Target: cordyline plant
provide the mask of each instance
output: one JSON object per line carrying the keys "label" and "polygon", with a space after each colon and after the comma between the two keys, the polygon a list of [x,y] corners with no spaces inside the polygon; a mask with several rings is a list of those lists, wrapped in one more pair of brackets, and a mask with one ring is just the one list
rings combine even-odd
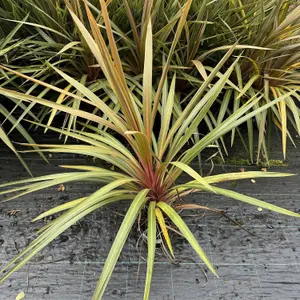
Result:
{"label": "cordyline plant", "polygon": [[[14,115],[16,108],[18,108],[23,111],[26,111],[27,107],[21,102],[13,98],[5,98],[0,96],[0,138],[8,148],[14,152],[29,174],[31,173],[25,161],[17,151],[14,145],[10,139],[9,135],[15,128],[29,144],[35,142],[26,130],[20,123]],[[15,36],[21,28],[22,24],[19,24],[13,28],[8,35],[0,36],[0,64],[11,60],[11,53],[18,51],[19,47],[27,41],[25,40],[18,40]],[[31,111],[25,112],[35,120],[38,121],[36,117]],[[1,69],[0,73],[5,77],[5,80],[9,80],[8,76]],[[10,105],[7,105],[8,101],[14,108],[10,111],[6,108]],[[47,161],[45,157],[41,151],[40,154],[43,159]],[[10,130],[7,132],[5,131],[4,126]],[[31,88],[34,89],[34,84]],[[34,148],[38,149],[37,147]]]}
{"label": "cordyline plant", "polygon": [[[66,71],[70,75],[78,79],[83,75],[88,75],[88,80],[92,81],[102,77],[99,67],[95,66],[96,62],[88,46],[77,29],[73,22],[64,0],[51,0],[47,1],[31,0],[0,0],[0,21],[2,25],[4,34],[9,34],[12,23],[23,24],[22,30],[18,37],[22,39],[27,38],[25,45],[18,51],[19,55],[10,60],[11,65],[18,66],[28,73],[34,74],[35,78],[55,73],[45,62],[50,61]],[[107,1],[112,15],[111,25],[115,35],[115,40],[122,58],[122,64],[127,73],[138,75],[143,71],[144,59],[144,48],[147,24],[150,17],[154,25],[154,35],[154,53],[160,52],[161,48],[168,49],[173,36],[174,27],[180,18],[182,2],[178,1],[140,1],[117,0],[119,1]],[[196,53],[204,30],[198,30],[203,23],[201,16],[205,14],[205,6],[202,4],[202,10],[198,12],[198,17],[190,23],[191,25],[187,33],[191,33],[184,40],[195,40],[196,31],[200,31],[197,36],[199,41],[193,49],[193,42],[186,43],[189,52]],[[83,24],[88,28],[89,24],[84,10],[82,0],[69,1],[73,11]],[[85,1],[92,11],[99,26],[104,27],[98,0]],[[162,64],[161,55],[155,59],[155,66],[160,68]],[[183,55],[190,60],[192,56]],[[29,60],[31,64],[27,65]]]}
{"label": "cordyline plant", "polygon": [[[0,0],[0,21],[3,33],[9,34],[13,24],[23,25],[21,29],[16,36],[22,44],[18,51],[18,54],[9,60],[9,64],[15,68],[18,68],[20,72],[30,74],[34,77],[39,79],[44,77],[46,73],[48,78],[53,78],[56,73],[47,65],[47,61],[54,63],[60,67],[65,69],[68,74],[79,79],[83,75],[87,75],[89,80],[93,80],[99,76],[99,69],[91,66],[95,63],[95,59],[72,21],[64,0],[52,0],[48,1],[28,0],[23,1],[15,0]],[[84,17],[81,10],[81,0],[74,0],[71,4],[78,17],[84,22]],[[90,5],[97,1],[91,1]]]}
{"label": "cordyline plant", "polygon": [[[245,49],[240,60],[235,67],[235,71],[231,78],[238,88],[227,92],[222,102],[220,113],[227,110],[229,114],[237,109],[246,101],[256,95],[262,96],[261,100],[253,107],[254,109],[282,96],[282,100],[275,105],[255,116],[254,120],[259,132],[257,143],[258,153],[256,160],[257,164],[262,156],[267,159],[270,152],[271,135],[273,124],[281,130],[282,140],[282,149],[284,160],[286,156],[286,151],[288,138],[295,145],[291,134],[288,129],[289,124],[300,135],[300,114],[298,105],[300,100],[299,90],[300,46],[299,40],[300,36],[300,6],[294,1],[274,1],[261,2],[251,1],[239,7],[240,23],[238,27],[233,23],[226,26],[232,26],[232,35],[235,40],[255,47]],[[250,160],[254,162],[254,152],[253,121],[247,121]],[[233,145],[235,131],[233,129],[231,142]],[[244,33],[239,35],[239,30]],[[295,91],[291,96],[290,91]]]}
{"label": "cordyline plant", "polygon": [[[148,23],[145,44],[145,57],[142,93],[128,87],[115,43],[105,1],[101,0],[101,8],[109,43],[109,49],[87,5],[86,9],[92,32],[91,35],[69,7],[74,20],[94,55],[111,87],[112,98],[117,99],[117,109],[112,109],[89,89],[54,66],[53,69],[79,91],[81,95],[69,93],[54,86],[48,86],[52,89],[71,97],[77,98],[95,108],[100,114],[94,114],[62,104],[54,103],[41,97],[36,97],[0,88],[2,94],[25,102],[38,103],[88,121],[90,123],[83,123],[87,131],[51,129],[81,141],[83,145],[40,145],[43,150],[55,153],[74,153],[92,156],[113,164],[118,171],[114,171],[92,166],[61,166],[78,171],[50,175],[3,184],[1,188],[12,187],[0,194],[18,192],[8,200],[51,186],[73,181],[83,180],[105,183],[103,187],[88,196],[65,203],[46,212],[36,218],[38,220],[56,213],[63,212],[60,216],[39,230],[37,238],[4,267],[1,282],[23,266],[41,250],[68,228],[85,216],[106,205],[125,200],[131,203],[129,207],[110,250],[92,299],[101,299],[132,226],[141,212],[147,209],[147,239],[148,247],[147,270],[144,299],[149,299],[150,289],[156,249],[156,237],[160,229],[170,252],[174,256],[165,220],[167,217],[176,226],[210,270],[216,275],[216,271],[190,230],[181,218],[178,212],[184,209],[210,209],[194,204],[184,203],[184,196],[196,192],[210,192],[229,197],[266,209],[298,218],[299,214],[238,193],[215,186],[219,182],[257,177],[274,177],[292,175],[269,172],[251,172],[233,173],[202,177],[188,165],[206,147],[210,145],[223,134],[272,105],[279,102],[279,98],[244,116],[257,100],[249,101],[192,146],[183,150],[211,106],[222,91],[234,67],[234,63],[214,84],[215,76],[234,49],[232,47],[192,97],[180,114],[176,118],[174,111],[178,106],[175,94],[176,80],[175,73],[169,87],[166,78],[173,50],[182,31],[192,1],[187,1],[182,8],[182,14],[178,23],[173,43],[156,90],[152,86],[152,32],[151,19]],[[176,180],[183,171],[191,176],[192,180],[184,184],[177,185]],[[159,133],[153,130],[155,118],[160,116],[161,120]]]}
{"label": "cordyline plant", "polygon": [[[43,2],[36,0],[0,0],[0,19],[3,35],[10,32],[9,37],[15,35],[16,42],[11,46],[3,42],[4,53],[8,53],[9,57],[2,63],[16,72],[7,70],[5,74],[0,68],[0,87],[11,88],[37,96],[40,91],[36,83],[32,84],[31,80],[20,78],[20,73],[43,81],[70,91],[74,88],[63,77],[59,78],[50,63],[80,82],[106,101],[109,96],[97,93],[105,83],[101,70],[80,31],[75,26],[64,0]],[[181,3],[177,1],[134,1],[121,0],[107,2],[112,16],[111,24],[124,71],[137,81],[141,80],[144,63],[146,29],[149,19],[155,24],[153,31],[153,78],[160,77],[163,61],[162,51],[168,53],[176,29],[176,25],[182,14]],[[172,57],[172,65],[179,69],[196,57],[205,27],[202,19],[206,11],[204,3],[200,7],[196,5],[189,13],[188,21],[185,22],[186,34],[182,34]],[[71,1],[72,10],[86,27],[90,28],[82,0]],[[85,1],[90,7],[99,27],[105,27],[98,1]],[[40,107],[35,119],[41,123],[49,113],[50,107]],[[76,127],[76,119],[66,113],[65,123],[66,128]],[[81,100],[68,98],[68,105],[78,108]],[[57,96],[58,103],[62,101],[66,102],[64,93]],[[16,23],[19,30],[11,32],[11,25]],[[24,113],[18,118],[17,123],[21,123],[26,114]],[[34,104],[31,104],[25,112],[30,112]],[[106,42],[108,36],[103,32]],[[14,50],[18,45],[18,51]],[[132,79],[131,83],[136,84]]]}

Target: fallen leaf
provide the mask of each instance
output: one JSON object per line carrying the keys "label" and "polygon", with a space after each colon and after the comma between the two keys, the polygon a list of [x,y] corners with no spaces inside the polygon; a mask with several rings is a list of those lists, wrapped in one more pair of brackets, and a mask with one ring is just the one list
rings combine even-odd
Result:
{"label": "fallen leaf", "polygon": [[65,190],[65,186],[62,184],[61,183],[57,190],[60,192],[64,192]]}
{"label": "fallen leaf", "polygon": [[25,295],[25,294],[23,291],[21,292],[17,295],[16,300],[20,300],[24,299]]}
{"label": "fallen leaf", "polygon": [[266,172],[268,170],[266,168],[262,168],[261,171]]}
{"label": "fallen leaf", "polygon": [[6,212],[10,215],[16,215],[16,214],[21,212],[21,210],[9,210]]}
{"label": "fallen leaf", "polygon": [[257,182],[253,179],[251,179],[252,184],[253,183],[255,183]]}
{"label": "fallen leaf", "polygon": [[263,209],[260,207],[257,208],[258,211],[262,211]]}

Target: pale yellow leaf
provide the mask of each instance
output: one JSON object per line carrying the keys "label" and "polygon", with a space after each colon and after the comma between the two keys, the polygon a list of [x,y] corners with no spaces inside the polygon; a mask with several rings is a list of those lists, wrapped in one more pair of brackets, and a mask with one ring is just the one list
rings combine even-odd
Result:
{"label": "pale yellow leaf", "polygon": [[17,295],[16,300],[20,300],[24,299],[25,295],[25,294],[23,291],[21,292]]}

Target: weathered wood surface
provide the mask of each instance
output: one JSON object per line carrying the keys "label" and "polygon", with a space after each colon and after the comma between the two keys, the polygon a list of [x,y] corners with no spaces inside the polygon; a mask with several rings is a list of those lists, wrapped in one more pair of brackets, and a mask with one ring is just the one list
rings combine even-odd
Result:
{"label": "weathered wood surface", "polygon": [[[197,300],[230,300],[234,299],[251,300],[263,299],[278,300],[300,300],[300,219],[290,218],[264,211],[258,212],[257,208],[215,195],[202,194],[188,197],[186,201],[228,210],[228,214],[254,234],[253,236],[219,216],[212,214],[184,217],[202,246],[218,269],[220,279],[208,274],[207,282],[201,268],[205,269],[188,244],[181,237],[174,237],[174,249],[179,263],[172,266],[161,253],[156,257],[151,299],[164,300],[184,299]],[[79,300],[90,299],[102,266],[123,217],[115,212],[123,214],[126,210],[126,205],[112,207],[108,207],[89,216],[58,238],[29,264],[13,275],[0,287],[0,300],[14,300],[19,292],[24,291],[28,300]],[[77,183],[65,185],[66,191],[60,192],[54,187],[13,201],[0,204],[0,264],[3,265],[32,240],[35,230],[43,225],[43,220],[35,225],[29,221],[40,213],[58,204],[86,195],[97,188],[96,184]],[[146,265],[136,249],[137,234],[132,233],[127,243],[105,294],[104,300],[127,299],[142,299],[143,288]],[[270,202],[300,212],[300,175],[292,177],[272,180],[258,179],[255,184],[248,180],[238,182],[236,186],[229,184],[224,185],[232,189]],[[84,164],[86,159],[64,155],[51,157],[49,166],[35,156],[27,155],[27,160],[35,176],[58,171],[58,164]],[[0,143],[0,182],[15,180],[26,176],[16,158]],[[299,173],[299,151],[289,150],[294,162],[290,167],[272,169],[288,172]],[[214,169],[214,173],[240,170],[238,166],[219,166]],[[11,215],[10,210],[19,210],[15,215]],[[247,171],[259,167],[245,167]],[[180,181],[188,179],[183,176]]]}

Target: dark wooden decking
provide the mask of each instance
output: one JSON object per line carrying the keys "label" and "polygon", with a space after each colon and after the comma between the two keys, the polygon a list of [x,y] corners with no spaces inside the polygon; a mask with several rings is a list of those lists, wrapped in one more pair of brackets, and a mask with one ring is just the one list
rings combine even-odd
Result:
{"label": "dark wooden decking", "polygon": [[[184,217],[200,243],[217,268],[220,278],[215,278],[209,273],[206,281],[201,268],[205,268],[188,244],[181,237],[174,237],[174,247],[178,265],[172,265],[158,250],[154,272],[151,299],[164,300],[199,300],[241,299],[246,300],[268,299],[273,300],[293,300],[300,299],[300,219],[286,217],[222,197],[209,194],[200,194],[187,197],[186,202],[193,202],[227,210],[230,216],[255,235],[251,235],[221,217],[213,214]],[[14,300],[19,292],[24,291],[28,300],[79,300],[90,299],[105,259],[123,217],[116,212],[125,213],[126,205],[108,207],[89,216],[66,232],[45,249],[29,263],[0,286],[0,300]],[[33,218],[42,212],[60,203],[78,198],[95,190],[98,186],[88,183],[65,184],[66,190],[60,193],[55,187],[9,202],[0,204],[0,264],[4,265],[31,241],[36,229],[42,226],[45,222],[29,223]],[[146,265],[136,249],[137,233],[132,233],[126,245],[106,291],[104,299],[110,300],[123,299],[129,300],[142,299],[143,288]],[[300,175],[283,179],[257,179],[255,184],[247,179],[236,184],[224,184],[229,188],[295,211],[300,212]],[[86,159],[67,156],[53,156],[50,160],[51,164],[47,165],[36,156],[28,155],[27,160],[35,176],[58,171],[58,164],[84,164]],[[15,180],[27,176],[17,159],[0,143],[0,158],[1,182]],[[283,168],[275,167],[271,170],[299,173],[299,150],[290,149],[289,156],[292,162],[290,166]],[[240,166],[215,166],[213,173],[238,171]],[[260,168],[245,166],[246,171]],[[188,180],[184,176],[179,181]],[[14,215],[11,210],[18,210]]]}

